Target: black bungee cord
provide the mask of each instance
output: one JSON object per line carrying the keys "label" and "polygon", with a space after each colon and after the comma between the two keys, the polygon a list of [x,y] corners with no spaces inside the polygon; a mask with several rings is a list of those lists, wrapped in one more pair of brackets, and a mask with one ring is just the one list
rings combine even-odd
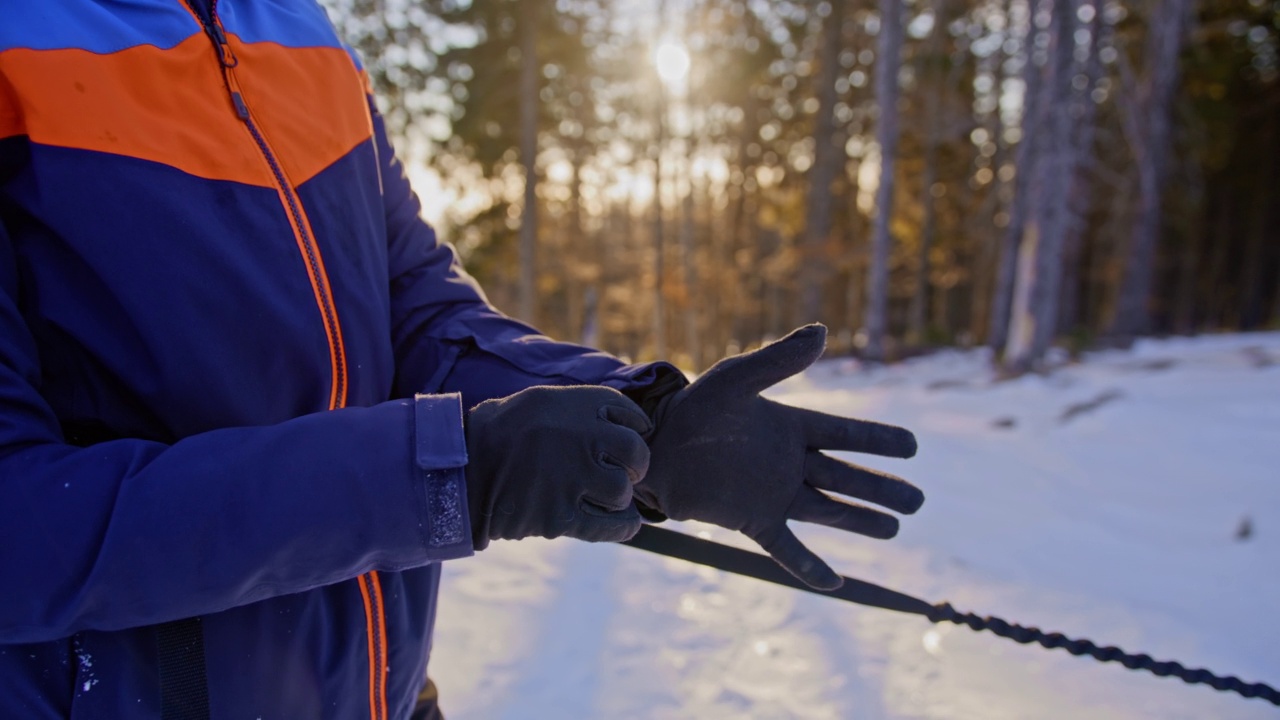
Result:
{"label": "black bungee cord", "polygon": [[933,604],[918,598],[857,579],[844,577],[844,585],[833,591],[816,590],[802,583],[767,556],[650,525],[644,525],[636,536],[623,544],[640,549],[796,589],[859,604],[923,616],[935,624],[946,622],[966,626],[975,631],[986,631],[1022,644],[1036,643],[1047,649],[1062,649],[1076,656],[1089,656],[1101,662],[1116,662],[1131,670],[1144,670],[1161,677],[1176,677],[1189,684],[1205,684],[1219,691],[1236,693],[1246,698],[1260,698],[1280,707],[1280,691],[1262,682],[1248,683],[1234,676],[1222,676],[1201,668],[1188,668],[1175,661],[1159,661],[1146,654],[1131,654],[1113,646],[1099,646],[1088,639],[1073,639],[1057,632],[1047,633],[1035,627],[1027,627],[992,616],[981,617],[973,613],[958,611],[948,602]]}

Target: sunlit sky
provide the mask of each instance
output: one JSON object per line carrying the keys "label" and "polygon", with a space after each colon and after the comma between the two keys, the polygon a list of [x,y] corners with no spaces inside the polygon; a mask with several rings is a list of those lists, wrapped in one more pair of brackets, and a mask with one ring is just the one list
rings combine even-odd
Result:
{"label": "sunlit sky", "polygon": [[[448,232],[446,212],[450,206],[465,213],[469,209],[480,210],[488,200],[479,196],[460,197],[443,183],[439,174],[433,169],[417,163],[408,172],[412,185],[422,201],[424,217],[443,232]],[[672,36],[660,39],[650,58],[654,68],[672,96],[677,99],[686,96],[691,59],[689,51],[681,41]],[[643,206],[653,200],[654,191],[652,175],[625,166],[618,168],[615,179],[604,191],[611,201],[620,202],[627,198]],[[706,158],[698,158],[691,165],[690,170],[695,176],[719,183],[728,180],[728,166],[723,162],[716,162]],[[572,167],[565,159],[554,159],[546,168],[546,179],[558,184],[566,185],[572,180]],[[676,107],[669,120],[677,125],[687,120],[681,116],[681,108]]]}

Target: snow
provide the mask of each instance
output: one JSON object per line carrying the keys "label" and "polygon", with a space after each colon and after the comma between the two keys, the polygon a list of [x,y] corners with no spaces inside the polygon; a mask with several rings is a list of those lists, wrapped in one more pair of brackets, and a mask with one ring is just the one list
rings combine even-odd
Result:
{"label": "snow", "polygon": [[[904,425],[916,431],[922,451],[910,462],[857,456],[857,461],[910,478],[927,491],[927,503],[893,541],[882,542],[807,525],[792,526],[841,573],[968,610],[1257,681],[1280,686],[1280,406],[1280,332],[1141,342],[1132,352],[1104,351],[1047,375],[997,382],[980,351],[953,351],[884,368],[864,369],[849,361],[825,361],[771,393],[783,402]],[[446,564],[432,668],[446,714],[463,718],[982,718],[1275,718],[1273,705],[1010,641],[956,626],[933,626],[923,618],[856,606],[617,546],[566,541],[495,543],[476,557]],[[688,522],[682,529],[748,548],[751,543],[719,528]],[[1246,516],[1252,526],[1249,538],[1236,538]]]}
{"label": "snow", "polygon": [[94,664],[92,655],[83,649],[80,639],[78,638],[73,642],[73,647],[78,663],[78,675],[84,679],[80,685],[82,693],[88,693],[98,682],[92,669]]}

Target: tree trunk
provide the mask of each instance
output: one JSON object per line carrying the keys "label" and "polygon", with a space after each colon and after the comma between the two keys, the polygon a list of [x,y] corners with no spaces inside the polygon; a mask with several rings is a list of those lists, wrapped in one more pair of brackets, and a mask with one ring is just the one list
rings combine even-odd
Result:
{"label": "tree trunk", "polygon": [[1064,243],[1070,220],[1068,188],[1074,168],[1072,121],[1070,114],[1075,2],[1071,0],[1051,0],[1048,53],[1035,131],[1046,135],[1036,143],[1042,147],[1033,184],[1033,239],[1025,240],[1019,252],[1031,256],[1019,269],[1030,270],[1031,276],[1025,279],[1027,290],[1016,298],[1012,316],[1022,330],[1010,336],[1004,359],[1006,370],[1024,372],[1041,363],[1054,337],[1059,311]]}
{"label": "tree trunk", "polygon": [[1233,237],[1237,231],[1238,196],[1228,183],[1224,183],[1215,190],[1212,238],[1219,238],[1218,242],[1210,242],[1213,250],[1208,266],[1207,279],[1204,285],[1207,291],[1202,296],[1206,323],[1212,327],[1223,327],[1227,325],[1230,290],[1232,283],[1230,272],[1231,243],[1220,240]]}
{"label": "tree trunk", "polygon": [[[938,178],[938,137],[941,131],[942,120],[938,115],[938,98],[946,88],[935,88],[924,93],[924,167],[920,175],[920,200],[924,205],[922,209],[924,217],[920,223],[920,246],[915,261],[915,291],[911,297],[911,305],[906,324],[906,336],[909,342],[919,345],[924,342],[925,315],[928,315],[929,289],[929,246],[933,245],[933,229],[937,219],[936,207],[937,199],[933,195],[933,184]],[[922,85],[928,66],[938,59],[938,40],[946,31],[942,16],[942,0],[933,3],[933,31],[929,33],[928,52],[923,54],[916,73],[916,81]]]}
{"label": "tree trunk", "polygon": [[[679,237],[683,270],[684,298],[683,319],[685,335],[685,352],[689,359],[690,368],[695,371],[701,370],[701,343],[698,325],[698,278],[696,268],[694,245],[695,219],[695,207],[692,176],[687,178],[690,191],[684,196],[682,204],[682,214]],[[683,167],[687,169],[689,164],[685,163]]]}
{"label": "tree trunk", "polygon": [[832,185],[837,171],[842,167],[845,156],[844,148],[835,145],[834,107],[837,99],[836,82],[839,72],[844,1],[834,0],[831,13],[824,22],[822,47],[816,92],[819,103],[814,126],[814,161],[810,171],[804,236],[801,246],[801,267],[799,312],[795,324],[802,324],[822,319],[822,291],[828,274],[829,260],[826,252],[832,219],[833,192]]}
{"label": "tree trunk", "polygon": [[848,270],[848,280],[845,290],[845,299],[846,334],[855,348],[857,333],[863,318],[865,295],[860,280],[866,277],[863,241],[865,237],[862,214],[858,206],[858,198],[860,191],[859,171],[861,160],[855,160],[845,168],[846,175],[850,180],[846,193],[847,219],[848,227],[847,242],[845,250]]}
{"label": "tree trunk", "polygon": [[1042,0],[1028,0],[1028,27],[1020,50],[1024,54],[1023,77],[1024,92],[1022,112],[1020,122],[1021,136],[1015,155],[1015,174],[1013,192],[1008,213],[1008,221],[995,276],[989,324],[988,346],[997,351],[1003,351],[1008,341],[1011,309],[1018,253],[1023,237],[1029,200],[1029,192],[1037,161],[1036,133],[1033,124],[1039,113],[1041,72],[1034,59],[1034,47],[1037,34],[1034,19]]}
{"label": "tree trunk", "polygon": [[871,244],[871,253],[867,287],[867,304],[864,324],[866,343],[863,353],[868,360],[879,361],[885,359],[885,338],[887,326],[888,294],[888,266],[896,148],[898,137],[898,76],[902,35],[901,8],[902,0],[880,0],[880,21],[876,73],[876,100],[879,112],[876,133],[880,154],[879,184],[876,193],[876,215]]}
{"label": "tree trunk", "polygon": [[1068,192],[1070,217],[1064,242],[1063,285],[1058,324],[1060,332],[1072,332],[1079,326],[1080,316],[1079,308],[1080,266],[1092,195],[1089,171],[1094,162],[1094,146],[1097,106],[1092,94],[1103,71],[1100,54],[1099,39],[1103,11],[1098,0],[1092,0],[1093,15],[1088,25],[1089,36],[1088,55],[1081,69],[1085,81],[1083,89],[1076,94],[1073,114],[1074,130]]}
{"label": "tree trunk", "polygon": [[520,25],[520,154],[525,176],[524,201],[519,237],[520,278],[519,283],[519,311],[521,320],[536,324],[536,251],[538,218],[537,213],[537,153],[538,131],[537,123],[539,106],[538,90],[539,65],[536,54],[537,25],[541,3],[534,0],[526,0],[521,4]]}
{"label": "tree trunk", "polygon": [[[663,165],[662,158],[666,143],[667,97],[663,81],[655,73],[655,136],[653,149],[654,165],[653,228],[653,270],[654,276],[653,299],[653,323],[654,357],[658,360],[666,360],[668,353],[666,341],[664,282],[665,278],[664,259],[664,212],[662,202],[663,178]],[[665,17],[665,1],[659,3],[659,18]]]}
{"label": "tree trunk", "polygon": [[[924,102],[925,142],[920,196],[923,216],[917,256],[914,290],[908,316],[907,340],[910,344],[924,344],[928,312],[930,265],[929,254],[936,231],[936,198],[933,193],[933,187],[937,180],[937,159],[942,121],[940,109],[941,99],[950,88],[953,72],[943,74],[934,69],[939,83],[933,90],[925,92]],[[938,63],[942,55],[941,40],[947,34],[949,21],[945,0],[936,0],[933,4],[934,22],[927,45],[927,51],[921,55],[917,67],[917,81],[923,85],[923,79],[930,70],[930,65]]]}
{"label": "tree trunk", "polygon": [[1201,284],[1203,243],[1212,206],[1206,191],[1204,176],[1205,168],[1199,162],[1187,164],[1187,192],[1197,209],[1193,216],[1186,240],[1179,255],[1174,315],[1174,332],[1185,335],[1194,334],[1204,313],[1198,306],[1198,290]]}
{"label": "tree trunk", "polygon": [[908,342],[917,345],[923,344],[925,340],[928,310],[930,266],[929,254],[936,232],[936,199],[931,192],[937,178],[936,157],[936,129],[931,128],[926,148],[922,176],[922,187],[923,217],[916,264],[915,285],[908,317]]}
{"label": "tree trunk", "polygon": [[749,327],[755,305],[763,302],[761,274],[758,270],[760,258],[758,244],[759,225],[755,221],[757,210],[754,200],[748,191],[747,179],[753,176],[756,165],[748,149],[759,138],[761,101],[753,94],[749,92],[742,107],[744,119],[737,140],[734,155],[742,180],[736,187],[736,197],[731,189],[730,239],[728,245],[730,276],[731,339],[726,349],[739,349],[748,347],[754,337],[759,337]]}
{"label": "tree trunk", "polygon": [[[1004,138],[1005,123],[998,103],[988,114],[984,124],[995,147],[990,166],[994,173],[992,184],[980,209],[967,217],[967,234],[979,240],[971,262],[972,290],[970,295],[968,333],[972,342],[982,342],[989,336],[995,280],[1002,239],[995,223],[995,216],[1004,206],[1003,197],[1008,185],[999,172],[1008,158],[1007,143]],[[985,71],[998,79],[992,91],[998,96],[1002,93],[1005,59],[1003,53],[993,53],[980,60]]]}
{"label": "tree trunk", "polygon": [[[1269,245],[1275,258],[1273,275],[1275,288],[1275,296],[1271,305],[1269,322],[1271,327],[1280,328],[1280,208],[1273,204],[1271,208],[1270,216],[1266,229],[1269,239]],[[1276,185],[1280,180],[1280,158],[1272,155],[1270,167],[1271,189],[1269,197],[1274,197],[1276,192]],[[1272,128],[1280,121],[1280,105],[1272,105]]]}
{"label": "tree trunk", "polygon": [[[1252,218],[1248,228],[1249,236],[1246,247],[1239,325],[1240,330],[1254,330],[1259,328],[1267,316],[1266,300],[1263,296],[1263,286],[1267,263],[1267,225],[1274,205],[1276,178],[1276,163],[1270,160],[1259,170],[1258,189],[1251,209]],[[1277,150],[1275,121],[1280,121],[1277,111],[1270,112],[1271,121],[1264,123],[1263,136],[1259,144],[1259,157],[1273,159]]]}
{"label": "tree trunk", "polygon": [[1192,19],[1193,0],[1161,0],[1150,14],[1143,83],[1125,91],[1134,101],[1121,109],[1126,119],[1126,135],[1133,150],[1139,181],[1139,202],[1109,334],[1122,345],[1129,345],[1137,335],[1147,332],[1150,326],[1149,301],[1153,285],[1155,252],[1161,229],[1161,196],[1169,160],[1173,104],[1179,80],[1179,56]]}
{"label": "tree trunk", "polygon": [[566,256],[570,261],[562,264],[561,272],[566,281],[566,293],[569,309],[567,320],[568,337],[580,337],[586,332],[587,318],[590,302],[590,294],[586,291],[598,282],[599,259],[587,238],[582,216],[582,166],[588,150],[582,143],[575,143],[570,158],[572,169],[567,233]]}

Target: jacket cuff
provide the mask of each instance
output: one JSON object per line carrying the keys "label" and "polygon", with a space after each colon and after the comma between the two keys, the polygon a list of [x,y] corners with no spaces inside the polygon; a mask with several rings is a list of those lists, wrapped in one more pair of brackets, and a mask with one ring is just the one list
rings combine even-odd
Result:
{"label": "jacket cuff", "polygon": [[618,390],[640,406],[655,424],[661,418],[660,409],[667,400],[689,384],[688,379],[674,366],[666,362],[656,362],[644,364],[624,366],[613,373],[602,384]]}
{"label": "jacket cuff", "polygon": [[[619,385],[607,381],[642,408],[653,424],[653,430],[644,437],[649,441],[664,416],[664,411],[671,399],[691,383],[675,366],[665,362],[657,362],[652,364],[627,366],[621,369],[618,374],[626,377],[626,384]],[[652,523],[659,523],[669,519],[657,506],[655,498],[646,497],[642,484],[636,487],[634,505],[645,521]]]}
{"label": "jacket cuff", "polygon": [[421,484],[420,500],[425,520],[423,528],[423,542],[433,555],[455,557],[473,554],[464,469],[468,461],[463,422],[462,401],[460,393],[435,395],[418,394],[414,399],[414,460]]}

